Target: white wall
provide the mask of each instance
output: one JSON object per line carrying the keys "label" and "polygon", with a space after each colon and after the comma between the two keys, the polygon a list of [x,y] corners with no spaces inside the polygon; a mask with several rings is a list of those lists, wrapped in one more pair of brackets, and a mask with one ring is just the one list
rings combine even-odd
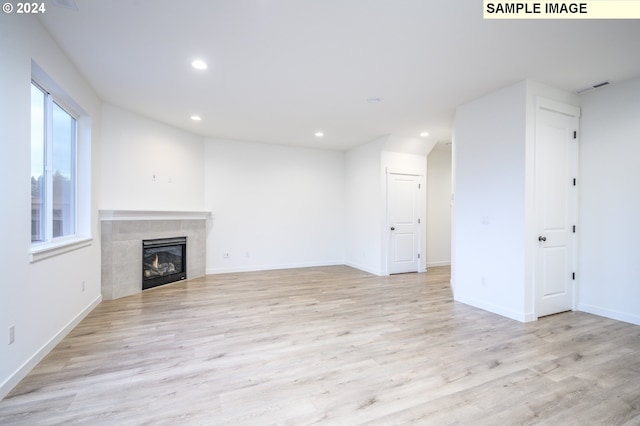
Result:
{"label": "white wall", "polygon": [[[0,258],[6,266],[0,288],[0,397],[4,396],[100,299],[100,259],[97,216],[98,180],[94,178],[99,170],[100,106],[98,99],[88,84],[42,27],[36,17],[0,14],[0,49],[2,60],[0,71],[0,141],[2,148],[0,159],[0,189],[5,201],[1,210],[0,224],[3,241],[0,247]],[[32,263],[29,262],[30,240],[30,88],[32,59],[91,116],[90,122],[92,141],[80,147],[81,161],[91,161],[91,167],[84,168],[80,178],[81,194],[92,197],[86,205],[92,216],[87,230],[94,239],[89,246]],[[8,327],[15,325],[15,343],[8,345]]]}
{"label": "white wall", "polygon": [[[346,197],[346,243],[345,264],[378,275],[388,275],[388,249],[390,233],[387,221],[386,202],[387,172],[416,174],[421,176],[423,185],[420,192],[422,212],[421,217],[426,217],[426,186],[424,182],[426,175],[426,153],[432,148],[433,144],[421,140],[396,138],[385,136],[350,150],[346,153],[346,175],[345,179]],[[419,248],[423,252],[426,239],[426,221],[424,221],[420,231],[423,246]],[[422,255],[420,265],[421,270],[426,269],[426,257]],[[390,150],[406,151],[399,152]]]}
{"label": "white wall", "polygon": [[579,218],[578,234],[579,242],[579,261],[577,274],[579,309],[585,311],[640,325],[640,168],[637,163],[640,158],[640,78],[625,82],[617,84],[583,95],[580,139]]}
{"label": "white wall", "polygon": [[455,299],[521,321],[535,320],[534,268],[536,240],[534,195],[535,159],[535,107],[537,95],[574,106],[578,101],[576,96],[533,81],[524,81],[488,95],[458,108],[454,125],[454,196],[452,250],[452,282]]}
{"label": "white wall", "polygon": [[521,321],[525,320],[524,302],[525,236],[525,131],[526,107],[526,82],[521,82],[488,95],[457,108],[454,124],[454,187],[452,252],[452,282],[456,300]]}
{"label": "white wall", "polygon": [[207,273],[273,269],[320,265],[344,264],[345,231],[344,152],[300,148],[227,140],[207,139],[205,150],[206,209],[212,211],[213,217],[207,243]]}
{"label": "white wall", "polygon": [[101,191],[100,208],[112,210],[156,210],[179,211],[200,211],[204,209],[204,138],[105,103],[102,108]]}
{"label": "white wall", "polygon": [[449,148],[436,148],[427,156],[427,233],[426,256],[427,266],[442,266],[451,264],[451,206],[452,154]]}
{"label": "white wall", "polygon": [[346,153],[346,174],[345,179],[346,203],[346,234],[345,264],[378,275],[382,275],[381,263],[382,251],[382,241],[381,228],[384,219],[382,199],[383,195],[380,180],[381,161],[380,152],[386,138],[382,138],[352,149]]}

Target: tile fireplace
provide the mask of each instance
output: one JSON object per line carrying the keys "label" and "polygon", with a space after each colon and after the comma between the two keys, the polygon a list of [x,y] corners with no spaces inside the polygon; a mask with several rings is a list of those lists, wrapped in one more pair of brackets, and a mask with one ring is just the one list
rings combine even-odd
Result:
{"label": "tile fireplace", "polygon": [[[103,300],[111,300],[142,292],[144,288],[150,288],[155,285],[147,287],[145,276],[170,275],[175,278],[174,274],[181,268],[186,280],[205,276],[207,222],[211,217],[210,212],[145,211],[100,210],[101,227],[102,277],[102,292]],[[182,266],[178,266],[175,257],[178,252],[173,250],[163,254],[159,253],[156,267],[155,252],[152,258],[145,259],[143,241],[166,240],[174,240],[177,236],[185,239],[184,248],[187,258]],[[150,263],[149,272],[141,271],[143,263]],[[178,274],[178,280],[183,279]],[[156,283],[163,280],[150,282]]]}

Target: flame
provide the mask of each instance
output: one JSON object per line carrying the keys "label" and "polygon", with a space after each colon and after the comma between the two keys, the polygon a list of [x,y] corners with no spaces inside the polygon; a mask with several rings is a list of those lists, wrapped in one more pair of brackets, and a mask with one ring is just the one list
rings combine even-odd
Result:
{"label": "flame", "polygon": [[154,268],[156,268],[157,269],[159,265],[158,256],[156,253],[155,259],[152,264]]}

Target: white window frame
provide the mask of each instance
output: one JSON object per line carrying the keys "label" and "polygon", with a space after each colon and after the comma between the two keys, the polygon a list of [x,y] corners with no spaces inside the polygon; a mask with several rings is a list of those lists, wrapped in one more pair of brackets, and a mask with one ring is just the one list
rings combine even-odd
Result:
{"label": "white window frame", "polygon": [[[44,230],[43,241],[33,242],[32,240],[32,245],[44,244],[64,239],[72,239],[76,237],[77,227],[77,172],[78,164],[77,151],[78,139],[77,137],[78,117],[66,107],[49,92],[37,82],[32,80],[32,84],[44,94],[44,137],[42,142],[44,146],[44,180],[45,184],[44,193]],[[69,221],[71,221],[73,232],[57,237],[53,235],[54,228],[54,185],[53,146],[54,142],[53,137],[53,114],[54,106],[57,106],[74,120],[74,127],[71,134],[71,143],[70,145],[72,160],[70,177],[73,188]]]}
{"label": "white window frame", "polygon": [[[53,220],[50,216],[53,211],[53,188],[50,152],[46,154],[49,158],[45,162],[45,205],[47,217],[45,221],[45,242],[32,242],[29,257],[30,262],[34,262],[88,246],[92,244],[92,239],[90,235],[91,209],[90,182],[91,158],[90,154],[91,136],[91,120],[87,113],[32,60],[32,83],[45,93],[45,97],[50,98],[46,101],[45,122],[50,121],[46,116],[51,117],[54,102],[69,115],[76,120],[75,135],[74,194],[73,220],[75,233],[68,235],[53,238]],[[51,139],[51,128],[50,124],[45,124],[45,138]],[[89,183],[82,184],[82,179]]]}

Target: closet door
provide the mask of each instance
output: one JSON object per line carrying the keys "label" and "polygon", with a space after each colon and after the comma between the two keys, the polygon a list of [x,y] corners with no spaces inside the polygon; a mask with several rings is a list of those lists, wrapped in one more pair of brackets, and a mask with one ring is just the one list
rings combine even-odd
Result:
{"label": "closet door", "polygon": [[579,108],[539,98],[537,102],[535,136],[535,208],[537,232],[536,236],[535,265],[536,317],[543,316],[574,309],[576,239],[575,229],[577,213],[577,177]]}

